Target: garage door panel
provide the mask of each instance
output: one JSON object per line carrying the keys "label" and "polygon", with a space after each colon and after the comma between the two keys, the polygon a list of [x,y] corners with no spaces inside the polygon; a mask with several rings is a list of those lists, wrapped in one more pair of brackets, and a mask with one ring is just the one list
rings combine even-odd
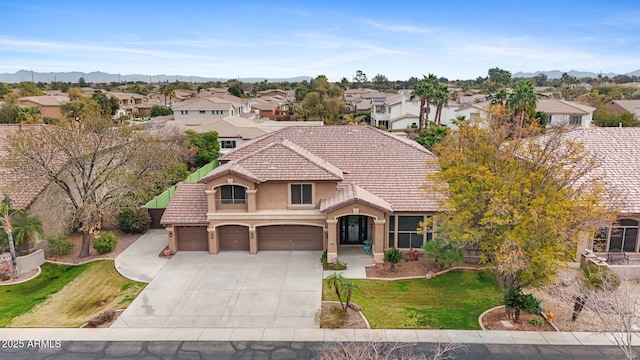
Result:
{"label": "garage door panel", "polygon": [[259,250],[264,251],[276,250],[285,251],[291,250],[295,251],[310,250],[323,250],[323,227],[300,225],[273,225],[273,226],[258,227],[258,246]]}
{"label": "garage door panel", "polygon": [[176,226],[177,245],[178,251],[208,251],[208,234],[206,226]]}
{"label": "garage door panel", "polygon": [[249,238],[249,232],[248,227],[237,225],[224,225],[217,228],[218,234],[220,251],[250,251]]}

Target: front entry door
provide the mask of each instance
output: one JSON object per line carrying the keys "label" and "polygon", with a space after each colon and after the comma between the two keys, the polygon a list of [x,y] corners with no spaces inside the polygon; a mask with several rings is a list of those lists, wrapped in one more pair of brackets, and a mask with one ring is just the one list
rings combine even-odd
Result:
{"label": "front entry door", "polygon": [[367,238],[367,216],[351,215],[340,218],[340,244],[345,245],[362,245]]}

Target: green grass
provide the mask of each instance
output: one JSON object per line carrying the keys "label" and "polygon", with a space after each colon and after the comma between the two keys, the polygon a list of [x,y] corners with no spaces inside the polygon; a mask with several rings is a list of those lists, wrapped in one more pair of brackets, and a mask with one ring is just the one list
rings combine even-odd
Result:
{"label": "green grass", "polygon": [[83,324],[96,314],[107,309],[125,308],[140,292],[146,284],[132,281],[123,277],[116,271],[112,260],[102,260],[78,266],[62,266],[45,263],[42,267],[42,273],[37,277],[25,283],[0,288],[0,327],[76,327]]}
{"label": "green grass", "polygon": [[[354,280],[359,288],[353,293],[352,301],[360,305],[372,328],[462,329],[479,329],[478,318],[481,313],[489,308],[503,304],[503,297],[492,271],[474,271],[456,270],[429,280],[386,281],[366,280]],[[325,281],[323,288],[323,300],[337,301],[335,294]]]}
{"label": "green grass", "polygon": [[63,266],[46,263],[42,265],[42,273],[36,278],[24,283],[0,287],[0,327],[5,327],[10,323],[13,318],[28,312],[38,304],[42,303],[51,295],[56,293],[86,270],[96,263],[92,263],[79,266]]}

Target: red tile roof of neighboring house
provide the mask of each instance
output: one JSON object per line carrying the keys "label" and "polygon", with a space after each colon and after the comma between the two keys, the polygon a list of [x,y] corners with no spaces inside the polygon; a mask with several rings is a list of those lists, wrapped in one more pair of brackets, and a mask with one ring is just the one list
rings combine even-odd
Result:
{"label": "red tile roof of neighboring house", "polygon": [[[324,126],[320,127],[289,127],[263,136],[247,142],[221,158],[222,163],[241,159],[251,154],[256,154],[268,145],[286,139],[343,171],[344,181],[353,183],[391,204],[395,212],[441,211],[441,203],[445,195],[441,192],[442,184],[427,184],[427,191],[423,190],[425,186],[425,175],[435,173],[439,171],[435,156],[414,141],[399,137],[384,131],[366,126]],[[272,161],[285,161],[283,156]]]}
{"label": "red tile roof of neighboring house", "polygon": [[182,182],[179,183],[175,192],[161,219],[161,224],[208,224],[207,215],[208,208],[205,184]]}
{"label": "red tile roof of neighboring house", "polygon": [[345,184],[342,184],[338,187],[338,191],[335,196],[320,200],[320,211],[326,213],[351,203],[362,203],[373,207],[385,212],[392,212],[393,210],[392,206],[388,202],[353,183],[349,183]]}
{"label": "red tile roof of neighboring house", "polygon": [[27,101],[37,104],[41,106],[61,106],[69,102],[69,97],[62,95],[55,95],[51,96],[33,96],[23,97],[19,99],[20,103]]}

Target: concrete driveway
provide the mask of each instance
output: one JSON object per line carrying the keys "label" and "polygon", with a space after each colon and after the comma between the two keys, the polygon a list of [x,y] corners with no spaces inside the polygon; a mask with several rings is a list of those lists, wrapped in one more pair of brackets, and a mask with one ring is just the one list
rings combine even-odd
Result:
{"label": "concrete driveway", "polygon": [[215,328],[317,328],[313,318],[321,306],[322,268],[319,261],[321,252],[262,252],[256,255],[239,252],[224,252],[217,255],[211,255],[205,252],[179,252],[158,272],[144,290],[114,323],[111,327],[150,328],[208,327]]}

